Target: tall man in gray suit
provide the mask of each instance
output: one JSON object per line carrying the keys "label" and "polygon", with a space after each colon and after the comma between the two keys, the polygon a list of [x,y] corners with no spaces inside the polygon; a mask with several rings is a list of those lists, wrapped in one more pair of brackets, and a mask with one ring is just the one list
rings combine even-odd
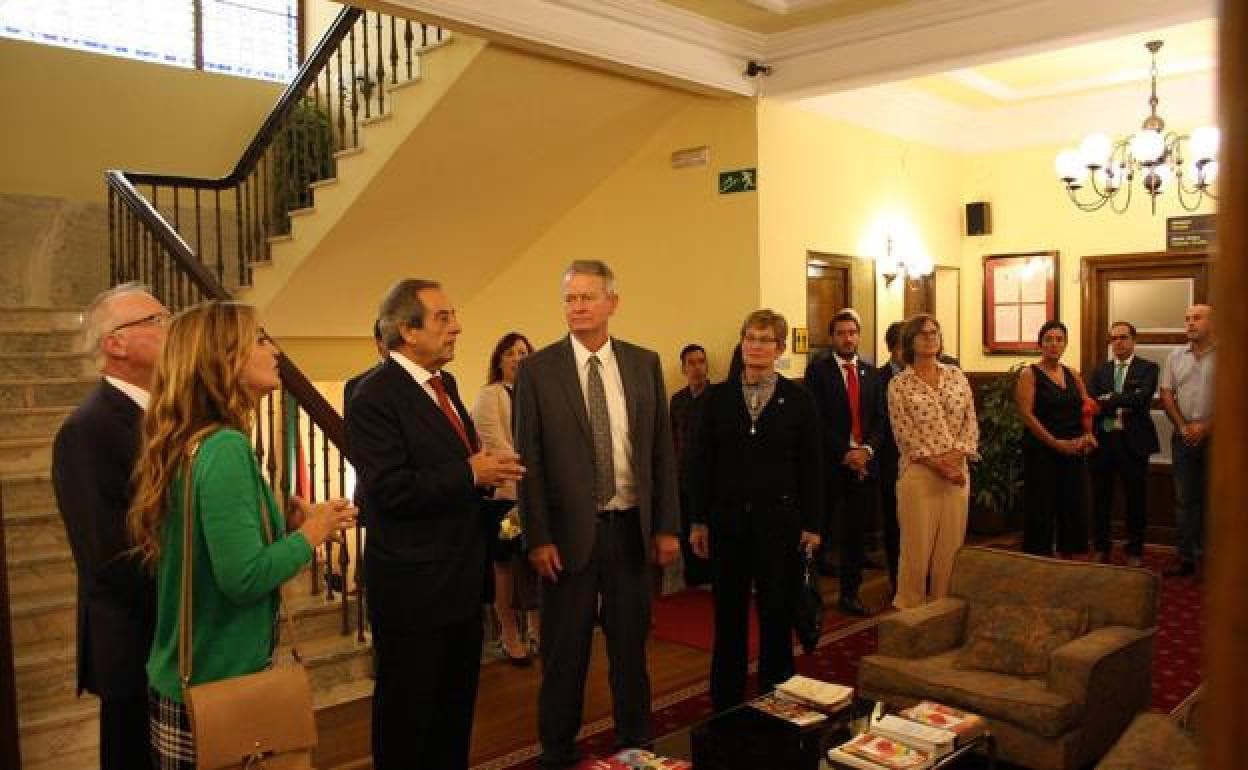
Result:
{"label": "tall man in gray suit", "polygon": [[528,471],[519,488],[519,504],[532,565],[543,580],[541,659],[544,667],[538,707],[542,767],[569,768],[579,760],[574,740],[580,725],[594,623],[599,620],[606,635],[617,746],[640,747],[650,743],[650,691],[645,644],[650,625],[650,561],[668,565],[678,554],[679,515],[671,430],[659,358],[656,353],[608,336],[608,321],[618,305],[612,270],[600,261],[575,261],[566,270],[562,283],[564,311],[571,335],[530,356],[520,367],[515,393],[516,449]]}

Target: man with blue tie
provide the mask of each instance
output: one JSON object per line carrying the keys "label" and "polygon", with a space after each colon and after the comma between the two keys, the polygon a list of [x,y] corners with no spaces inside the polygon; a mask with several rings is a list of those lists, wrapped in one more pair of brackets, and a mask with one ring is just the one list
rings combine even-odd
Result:
{"label": "man with blue tie", "polygon": [[1149,455],[1159,451],[1158,435],[1150,413],[1151,403],[1158,386],[1159,365],[1135,355],[1136,328],[1130,322],[1118,321],[1111,324],[1109,338],[1112,358],[1102,363],[1093,371],[1088,394],[1099,402],[1100,410],[1095,426],[1098,448],[1091,458],[1095,508],[1094,523],[1094,544],[1101,562],[1110,563],[1112,555],[1111,512],[1116,478],[1121,479],[1126,503],[1127,564],[1139,567],[1146,526],[1146,486]]}

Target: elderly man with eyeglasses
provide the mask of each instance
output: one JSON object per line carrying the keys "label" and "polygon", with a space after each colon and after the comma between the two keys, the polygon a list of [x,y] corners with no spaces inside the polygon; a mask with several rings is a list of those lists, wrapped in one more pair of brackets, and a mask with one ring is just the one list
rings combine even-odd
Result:
{"label": "elderly man with eyeglasses", "polygon": [[142,285],[130,283],[106,291],[95,298],[85,313],[85,350],[92,354],[103,379],[66,420],[55,438],[52,473],[58,507],[64,520],[78,575],[77,646],[78,688],[100,696],[100,765],[101,769],[151,767],[148,736],[147,682],[144,667],[151,641],[155,617],[155,588],[152,578],[130,554],[125,520],[130,501],[130,477],[140,445],[142,415],[148,404],[150,383],[171,314]]}

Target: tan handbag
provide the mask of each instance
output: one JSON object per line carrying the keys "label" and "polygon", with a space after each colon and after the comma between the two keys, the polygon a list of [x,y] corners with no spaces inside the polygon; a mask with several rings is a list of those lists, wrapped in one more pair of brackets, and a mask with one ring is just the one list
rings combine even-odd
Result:
{"label": "tan handbag", "polygon": [[[183,503],[184,521],[179,644],[179,671],[195,744],[197,767],[201,770],[312,770],[312,750],[318,744],[309,678],[297,654],[292,648],[294,663],[219,681],[191,686],[192,592],[192,538],[191,471],[195,453],[193,449],[185,466]],[[267,544],[274,539],[268,512],[261,511]],[[294,627],[289,615],[283,611],[284,619],[293,636]]]}

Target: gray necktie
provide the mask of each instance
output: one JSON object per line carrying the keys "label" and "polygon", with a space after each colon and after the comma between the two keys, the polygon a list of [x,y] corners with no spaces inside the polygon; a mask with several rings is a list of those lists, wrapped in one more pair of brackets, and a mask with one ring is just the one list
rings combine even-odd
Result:
{"label": "gray necktie", "polygon": [[588,410],[594,448],[595,480],[595,497],[600,508],[604,507],[615,495],[615,484],[611,432],[605,389],[601,374],[602,363],[596,355],[591,355],[589,359],[588,386]]}

